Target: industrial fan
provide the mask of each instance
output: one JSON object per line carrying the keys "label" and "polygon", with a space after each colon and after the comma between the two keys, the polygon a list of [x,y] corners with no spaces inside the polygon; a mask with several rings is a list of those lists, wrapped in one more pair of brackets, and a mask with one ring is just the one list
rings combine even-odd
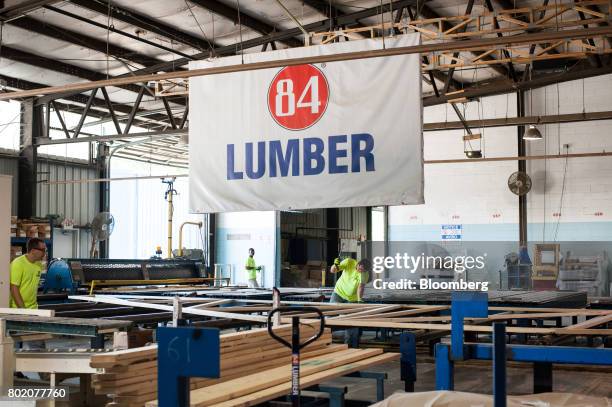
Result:
{"label": "industrial fan", "polygon": [[90,251],[90,257],[95,258],[98,256],[97,243],[106,240],[111,234],[114,228],[114,218],[110,212],[102,212],[97,214],[92,221],[91,226],[92,243]]}
{"label": "industrial fan", "polygon": [[511,192],[512,192],[516,195],[521,196],[526,194],[530,191],[532,184],[531,179],[527,173],[521,171],[517,171],[512,173],[508,179],[508,186]]}

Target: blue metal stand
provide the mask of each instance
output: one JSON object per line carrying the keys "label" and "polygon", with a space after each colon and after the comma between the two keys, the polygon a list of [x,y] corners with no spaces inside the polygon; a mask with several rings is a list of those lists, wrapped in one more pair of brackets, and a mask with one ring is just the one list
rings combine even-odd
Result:
{"label": "blue metal stand", "polygon": [[507,382],[506,377],[506,337],[505,333],[506,323],[493,323],[493,330],[494,355],[493,360],[493,383],[494,403],[495,407],[506,407],[506,386]]}
{"label": "blue metal stand", "polygon": [[464,339],[464,326],[463,319],[466,317],[479,317],[486,318],[488,315],[488,295],[484,292],[467,292],[455,292],[451,293],[451,355],[453,360],[464,360],[464,351],[463,347]]}
{"label": "blue metal stand", "polygon": [[346,386],[342,387],[332,386],[324,386],[318,385],[309,388],[306,390],[316,391],[321,392],[328,393],[329,399],[329,407],[345,407],[346,401],[345,396],[348,390]]}
{"label": "blue metal stand", "polygon": [[387,373],[378,372],[356,371],[345,376],[348,377],[355,377],[364,378],[375,379],[377,384],[377,396],[376,401],[382,401],[384,398],[384,381],[387,377]]}
{"label": "blue metal stand", "polygon": [[493,380],[494,403],[495,407],[506,407],[506,360],[534,362],[534,393],[552,391],[552,363],[600,365],[612,365],[612,349],[551,346],[513,345],[506,345],[506,331],[505,323],[494,323],[493,328],[493,344],[464,343],[463,336],[463,317],[487,317],[487,303],[486,294],[465,292],[452,293],[451,318],[451,344],[438,343],[435,348],[436,368],[436,390],[453,390],[454,361],[470,359],[493,360],[494,375]]}
{"label": "blue metal stand", "polygon": [[403,332],[400,336],[400,352],[401,356],[400,363],[400,370],[401,380],[404,382],[405,392],[414,392],[414,384],[416,381],[416,338],[414,334],[407,332]]}
{"label": "blue metal stand", "polygon": [[218,378],[220,374],[220,347],[219,330],[211,328],[199,328],[183,327],[171,328],[161,327],[157,329],[158,349],[158,401],[160,407],[189,407],[189,397],[190,393],[189,378],[194,377]]}

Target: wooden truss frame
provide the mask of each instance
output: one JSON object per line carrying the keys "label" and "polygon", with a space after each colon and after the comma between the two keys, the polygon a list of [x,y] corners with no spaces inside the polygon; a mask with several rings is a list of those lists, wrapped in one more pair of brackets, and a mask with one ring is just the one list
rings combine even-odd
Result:
{"label": "wooden truss frame", "polygon": [[[311,40],[320,38],[320,43],[328,43],[343,37],[350,39],[362,39],[357,34],[368,33],[371,38],[375,37],[377,32],[396,29],[402,31],[410,30],[420,32],[425,40],[452,40],[501,34],[540,31],[551,29],[581,28],[586,25],[606,24],[610,22],[610,18],[612,6],[608,0],[589,0],[560,4],[499,10],[494,12],[486,11],[480,14],[462,15],[424,19],[412,20],[408,22],[387,22],[370,26],[324,32],[314,32],[310,33]],[[590,9],[591,6],[606,6],[602,11]],[[578,17],[573,15],[568,18],[562,16],[575,12]],[[504,22],[503,26],[496,28],[496,23]],[[587,16],[580,18],[579,13]]]}
{"label": "wooden truss frame", "polygon": [[[341,39],[352,40],[363,39],[364,35],[375,38],[379,32],[418,32],[423,36],[424,42],[453,41],[469,39],[494,37],[503,34],[521,34],[551,30],[579,29],[593,25],[611,24],[612,18],[612,2],[608,0],[589,0],[570,3],[509,9],[472,15],[463,15],[413,20],[407,22],[385,23],[349,29],[310,33],[306,44],[327,44]],[[595,55],[604,55],[612,53],[610,37],[605,35],[595,35],[587,39],[563,38],[552,42],[544,41],[522,44],[490,47],[470,48],[470,51],[481,51],[475,54],[466,53],[457,55],[454,51],[431,52],[425,53],[427,63],[422,64],[423,71],[469,68],[508,64],[529,64],[536,61],[563,59],[586,59]],[[188,95],[189,90],[188,77],[155,81],[155,95],[160,96]],[[598,6],[597,11],[588,7]],[[537,49],[530,50],[535,45]]]}

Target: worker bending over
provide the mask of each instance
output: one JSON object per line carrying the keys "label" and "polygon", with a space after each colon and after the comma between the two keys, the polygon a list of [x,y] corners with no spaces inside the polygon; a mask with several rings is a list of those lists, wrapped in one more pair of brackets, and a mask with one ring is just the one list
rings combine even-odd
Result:
{"label": "worker bending over", "polygon": [[334,291],[329,302],[336,303],[350,303],[361,302],[363,297],[364,288],[369,279],[369,273],[371,269],[371,262],[367,259],[363,259],[358,262],[354,259],[348,258],[341,262],[337,258],[329,271],[334,274],[342,270],[342,274],[336,283]]}
{"label": "worker bending over", "polygon": [[247,259],[245,267],[248,275],[248,286],[251,288],[258,288],[257,277],[257,273],[261,271],[261,266],[256,266],[255,262],[254,257],[255,252],[253,248],[249,248],[249,256]]}

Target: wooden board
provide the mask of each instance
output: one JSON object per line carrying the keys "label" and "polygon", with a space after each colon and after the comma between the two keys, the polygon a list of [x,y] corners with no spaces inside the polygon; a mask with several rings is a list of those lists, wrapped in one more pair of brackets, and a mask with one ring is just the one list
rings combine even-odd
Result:
{"label": "wooden board", "polygon": [[570,326],[565,329],[574,331],[580,329],[591,328],[599,325],[606,324],[612,320],[612,313],[601,316],[587,320],[583,322],[576,324]]}
{"label": "wooden board", "polygon": [[0,308],[0,314],[19,315],[30,315],[44,317],[55,317],[55,310],[37,309],[13,308]]}
{"label": "wooden board", "polygon": [[[357,371],[363,370],[375,365],[385,363],[399,359],[400,355],[396,353],[385,353],[353,362],[312,374],[302,375],[300,382],[300,388],[304,389],[319,383]],[[211,405],[217,407],[243,407],[256,405],[276,398],[289,393],[291,388],[290,380],[278,385],[259,390],[243,396],[234,398],[223,402]],[[192,397],[196,391],[192,391],[191,402],[190,407],[199,407],[207,405],[206,403],[200,403]],[[157,407],[157,401],[147,402],[146,407]]]}
{"label": "wooden board", "polygon": [[[108,368],[115,366],[125,366],[133,363],[139,360],[149,360],[157,357],[157,344],[149,346],[103,353],[96,355],[92,355],[90,363],[91,367]],[[222,355],[228,352],[235,352],[237,347],[243,347],[250,345],[257,349],[256,343],[263,346],[275,343],[277,347],[283,347],[279,343],[269,336],[267,328],[226,334],[221,335],[220,340],[220,351]],[[290,338],[291,334],[291,327],[288,325],[285,325],[274,328],[275,333],[279,336],[286,339]],[[315,332],[315,327],[303,324],[300,328],[300,334],[305,337],[311,335]]]}
{"label": "wooden board", "polygon": [[[250,393],[277,385],[290,380],[291,374],[291,365],[285,365],[283,366],[265,371],[265,374],[259,373],[246,376],[215,385],[196,390],[191,393],[191,401],[192,405],[205,406],[233,399]],[[300,369],[301,375],[307,375],[312,374],[377,355],[383,352],[379,349],[370,349],[366,350],[354,349],[348,349],[344,351],[307,360],[301,363]]]}
{"label": "wooden board", "polygon": [[[326,321],[326,326],[343,327],[385,328],[406,329],[434,330],[451,331],[451,325],[447,324],[408,323],[388,322],[381,320],[372,321],[355,319],[357,320],[330,320]],[[507,327],[505,332],[512,333],[541,334],[544,335],[574,335],[597,336],[608,336],[612,335],[612,329],[581,329],[559,328],[542,328],[520,327]],[[464,325],[464,330],[474,332],[492,332],[492,326],[486,326]],[[308,320],[314,323],[316,320]]]}
{"label": "wooden board", "polygon": [[[139,308],[144,308],[168,311],[172,312],[174,308],[170,305],[155,304],[136,301],[131,301],[117,298],[107,295],[81,296],[75,295],[77,296],[69,296],[69,299],[82,300],[86,301],[104,303],[134,307]],[[185,314],[190,314],[213,317],[218,317],[251,321],[256,322],[267,322],[267,317],[264,317],[252,315],[236,314],[228,312],[223,312],[185,307],[181,310]]]}

